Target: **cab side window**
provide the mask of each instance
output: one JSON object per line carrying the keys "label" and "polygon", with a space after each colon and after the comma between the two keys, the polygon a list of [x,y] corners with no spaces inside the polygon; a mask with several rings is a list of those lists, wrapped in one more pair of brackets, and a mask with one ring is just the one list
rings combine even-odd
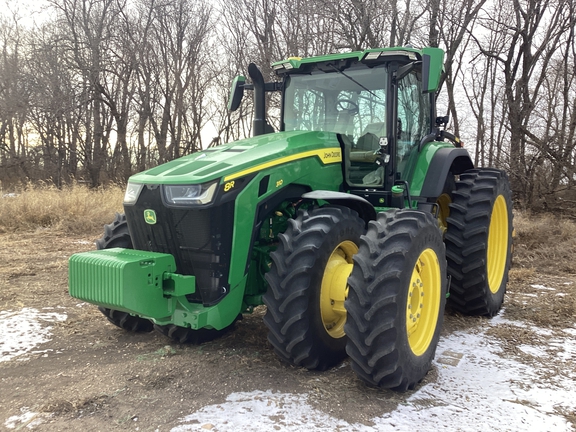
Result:
{"label": "cab side window", "polygon": [[430,105],[429,94],[422,94],[422,86],[418,73],[414,72],[409,74],[400,81],[398,93],[398,133],[397,166],[401,179],[406,179],[408,175],[408,170],[411,165],[410,160],[412,156],[415,156],[415,150],[423,137],[428,134],[430,129],[429,116]]}

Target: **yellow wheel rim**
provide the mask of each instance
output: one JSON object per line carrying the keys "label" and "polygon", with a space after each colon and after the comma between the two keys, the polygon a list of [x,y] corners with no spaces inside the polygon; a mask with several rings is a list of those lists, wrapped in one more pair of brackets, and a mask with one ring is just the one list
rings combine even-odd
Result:
{"label": "yellow wheel rim", "polygon": [[358,252],[358,247],[353,241],[344,241],[337,246],[329,257],[322,279],[320,297],[320,308],[321,316],[324,327],[329,335],[334,338],[342,338],[345,334],[344,329],[344,325],[346,321],[346,311],[344,306],[344,302],[348,294],[348,286],[347,281],[352,271],[353,265],[352,256]]}
{"label": "yellow wheel rim", "polygon": [[441,299],[441,280],[440,267],[437,255],[432,249],[428,248],[421,253],[417,260],[412,273],[408,294],[406,309],[406,326],[409,345],[413,353],[417,356],[423,355],[430,345],[436,330]]}
{"label": "yellow wheel rim", "polygon": [[447,229],[447,218],[449,217],[450,211],[449,205],[452,201],[449,195],[445,193],[439,196],[437,200],[438,208],[438,216],[439,226],[442,232],[445,233]]}
{"label": "yellow wheel rim", "polygon": [[487,273],[489,288],[492,293],[497,293],[501,286],[504,275],[507,258],[508,248],[508,240],[509,234],[508,229],[508,212],[505,197],[499,194],[494,204],[490,221],[488,236],[487,255]]}

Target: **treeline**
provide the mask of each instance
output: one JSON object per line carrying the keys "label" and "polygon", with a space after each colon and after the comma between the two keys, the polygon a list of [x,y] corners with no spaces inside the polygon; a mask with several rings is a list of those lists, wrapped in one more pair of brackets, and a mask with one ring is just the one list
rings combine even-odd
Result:
{"label": "treeline", "polygon": [[462,136],[478,165],[503,167],[509,171],[517,198],[532,206],[550,196],[574,188],[576,177],[576,0],[220,0],[216,3],[205,0],[44,0],[42,18],[31,25],[20,10],[12,10],[0,22],[0,182],[5,185],[26,181],[49,180],[58,185],[81,179],[95,187],[110,180],[124,182],[131,174],[194,151],[250,135],[251,110],[249,101],[233,115],[225,110],[230,84],[236,74],[245,74],[249,61],[260,65],[266,78],[272,76],[270,63],[291,56],[307,56],[382,46],[439,46],[448,51],[440,101],[443,112],[451,114],[451,129]]}

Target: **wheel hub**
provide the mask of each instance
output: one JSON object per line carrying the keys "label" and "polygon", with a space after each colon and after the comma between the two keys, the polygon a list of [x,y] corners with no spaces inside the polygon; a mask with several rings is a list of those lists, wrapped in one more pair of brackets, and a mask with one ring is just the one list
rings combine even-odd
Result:
{"label": "wheel hub", "polygon": [[353,241],[344,241],[337,246],[329,257],[322,280],[320,298],[320,309],[323,325],[329,335],[334,338],[340,338],[344,336],[344,326],[346,319],[346,311],[344,304],[348,294],[348,285],[347,281],[352,271],[353,265],[352,260],[352,256],[358,252],[358,247]]}
{"label": "wheel hub", "polygon": [[422,355],[428,348],[433,338],[436,328],[440,304],[441,282],[440,267],[436,253],[431,249],[426,249],[420,255],[417,260],[412,273],[408,290],[406,309],[406,328],[409,345],[415,355]]}
{"label": "wheel hub", "polygon": [[508,230],[508,214],[505,197],[500,194],[495,201],[493,208],[489,226],[487,252],[487,273],[489,289],[494,294],[498,292],[502,283],[507,259],[508,239],[509,235]]}

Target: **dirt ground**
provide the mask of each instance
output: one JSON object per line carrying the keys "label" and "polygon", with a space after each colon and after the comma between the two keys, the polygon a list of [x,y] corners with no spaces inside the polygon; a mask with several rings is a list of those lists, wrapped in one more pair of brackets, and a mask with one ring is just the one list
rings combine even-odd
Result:
{"label": "dirt ground", "polygon": [[[95,307],[71,298],[67,291],[67,259],[73,253],[94,249],[92,236],[67,236],[47,230],[32,233],[0,234],[0,311],[15,311],[25,308],[56,310],[68,315],[65,321],[52,323],[52,338],[23,357],[0,363],[0,429],[4,428],[6,419],[21,414],[24,407],[43,419],[33,430],[62,431],[110,431],[117,430],[166,431],[178,425],[182,417],[209,404],[223,403],[229,393],[268,389],[286,393],[308,393],[315,408],[348,422],[370,425],[370,419],[394,409],[412,394],[372,389],[360,382],[347,364],[323,373],[310,372],[285,365],[278,360],[266,340],[266,330],[262,320],[263,311],[258,309],[238,323],[235,330],[218,340],[199,346],[177,345],[159,333],[129,334],[108,323]],[[525,320],[554,332],[560,326],[574,326],[574,302],[558,301],[532,286],[543,283],[561,290],[564,299],[576,299],[576,275],[562,274],[553,276],[538,274],[531,270],[517,269],[513,270],[506,300],[504,318]],[[484,324],[484,318],[463,317],[448,311],[445,317],[444,334]],[[502,339],[506,348],[513,352],[523,338],[534,337],[530,332],[509,331],[504,327],[493,331],[494,337]],[[575,412],[565,412],[565,419],[575,427]],[[437,372],[433,368],[423,382],[434,382]],[[17,430],[33,423],[34,417],[16,425]],[[567,367],[561,359],[549,359],[558,362],[558,368]]]}

